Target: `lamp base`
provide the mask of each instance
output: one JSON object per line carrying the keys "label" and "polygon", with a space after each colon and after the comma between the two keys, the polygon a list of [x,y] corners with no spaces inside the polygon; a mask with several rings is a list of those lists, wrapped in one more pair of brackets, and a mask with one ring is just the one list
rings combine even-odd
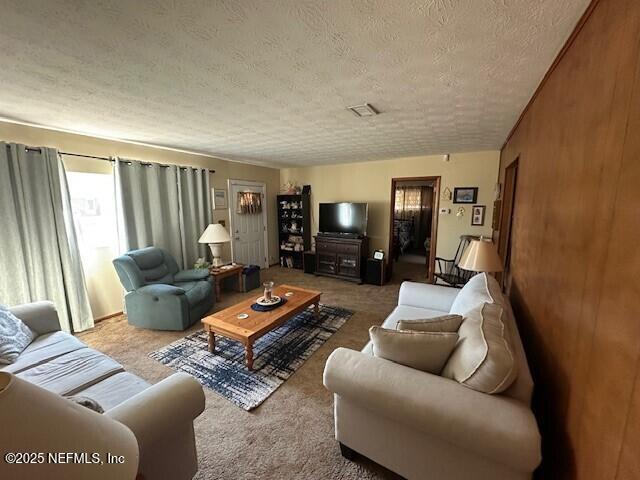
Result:
{"label": "lamp base", "polygon": [[220,243],[217,243],[213,244],[209,244],[210,249],[212,253],[213,258],[212,265],[214,267],[219,267],[224,265],[224,263],[221,257],[222,253],[222,244]]}

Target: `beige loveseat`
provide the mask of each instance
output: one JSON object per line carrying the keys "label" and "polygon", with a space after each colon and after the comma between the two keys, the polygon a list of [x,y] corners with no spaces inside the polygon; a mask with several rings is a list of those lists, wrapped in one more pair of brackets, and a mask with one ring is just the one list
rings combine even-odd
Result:
{"label": "beige loveseat", "polygon": [[361,352],[339,347],[327,360],[324,375],[324,384],[334,395],[335,435],[345,456],[350,457],[357,452],[410,479],[466,480],[529,479],[541,460],[539,430],[530,406],[533,383],[510,305],[493,277],[482,274],[474,277],[462,290],[439,286],[407,282],[401,285],[398,305],[384,322],[383,327],[395,329],[398,320],[433,318],[448,313],[461,314],[485,302],[500,304],[505,310],[516,362],[517,378],[507,390],[500,394],[486,394],[471,389],[453,380],[421,371],[373,356],[371,344],[367,344]]}
{"label": "beige loveseat", "polygon": [[[115,360],[87,346],[75,337],[61,330],[57,314],[52,302],[39,302],[10,308],[12,312],[38,335],[13,364],[3,366],[0,370],[61,396],[82,396],[95,400],[105,411],[104,416],[127,427],[133,434],[138,444],[138,474],[146,480],[161,479],[191,479],[197,470],[197,462],[193,422],[204,410],[205,400],[201,385],[192,377],[183,373],[177,373],[153,385],[127,371]],[[88,427],[84,432],[78,414],[72,411],[85,408],[68,401],[67,412],[78,420],[70,430],[60,429],[61,422],[52,417],[40,425],[24,424],[24,412],[3,412],[3,433],[0,437],[2,451],[31,451],[37,446],[49,445],[54,449],[68,444],[69,440],[95,435],[96,427]],[[41,432],[19,444],[24,429]],[[37,478],[25,468],[15,470],[12,476],[24,473],[24,478]],[[122,427],[105,428],[96,425],[98,431],[105,435]],[[57,475],[64,471],[54,464],[51,471]],[[55,478],[41,472],[39,478]],[[80,478],[70,476],[56,478]],[[94,478],[102,478],[96,473]]]}

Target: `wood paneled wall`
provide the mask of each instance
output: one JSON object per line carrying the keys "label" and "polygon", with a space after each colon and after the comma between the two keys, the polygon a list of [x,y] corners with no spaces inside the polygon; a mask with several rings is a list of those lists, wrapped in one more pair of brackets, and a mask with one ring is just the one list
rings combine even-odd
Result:
{"label": "wood paneled wall", "polygon": [[640,479],[640,60],[640,0],[601,0],[596,3],[539,90],[501,152],[501,177],[507,164],[519,158],[512,241],[512,280],[510,293],[536,383],[534,407],[543,436],[543,463],[537,478],[552,479]]}

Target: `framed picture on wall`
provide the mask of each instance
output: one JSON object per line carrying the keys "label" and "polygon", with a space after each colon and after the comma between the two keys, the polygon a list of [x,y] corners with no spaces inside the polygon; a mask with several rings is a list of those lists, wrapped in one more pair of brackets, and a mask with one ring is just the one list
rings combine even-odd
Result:
{"label": "framed picture on wall", "polygon": [[485,219],[485,214],[486,206],[482,205],[476,205],[472,207],[471,226],[483,226]]}
{"label": "framed picture on wall", "polygon": [[212,195],[213,209],[216,210],[223,209],[227,209],[228,207],[227,197],[227,193],[225,189],[212,188]]}
{"label": "framed picture on wall", "polygon": [[455,187],[453,197],[453,203],[472,204],[477,202],[478,192],[478,187]]}

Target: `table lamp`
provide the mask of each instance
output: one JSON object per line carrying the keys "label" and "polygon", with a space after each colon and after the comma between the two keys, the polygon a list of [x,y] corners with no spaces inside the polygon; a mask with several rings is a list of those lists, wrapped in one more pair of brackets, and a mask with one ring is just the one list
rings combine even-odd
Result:
{"label": "table lamp", "polygon": [[221,258],[222,252],[222,244],[231,241],[230,235],[224,227],[220,224],[209,224],[202,235],[197,242],[202,243],[209,244],[213,257],[213,261],[212,266],[217,267],[222,266],[224,263]]}
{"label": "table lamp", "polygon": [[503,267],[502,262],[492,241],[481,237],[479,240],[472,240],[463,253],[459,263],[458,267],[466,270],[478,272],[499,272],[503,271]]}

